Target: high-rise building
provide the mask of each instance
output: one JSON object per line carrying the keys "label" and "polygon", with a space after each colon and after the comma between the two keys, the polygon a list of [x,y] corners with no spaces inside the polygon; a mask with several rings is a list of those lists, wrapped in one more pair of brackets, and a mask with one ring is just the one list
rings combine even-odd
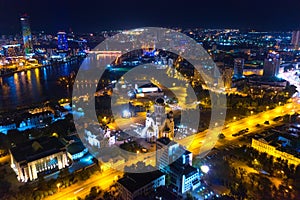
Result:
{"label": "high-rise building", "polygon": [[243,77],[244,61],[246,61],[242,58],[238,58],[234,59],[234,77],[238,79]]}
{"label": "high-rise building", "polygon": [[233,70],[232,68],[225,68],[224,72],[223,73],[224,88],[226,89],[230,89],[232,86]]}
{"label": "high-rise building", "polygon": [[26,15],[22,15],[20,19],[21,20],[22,32],[23,36],[24,48],[25,55],[31,54],[33,53],[33,49],[32,38],[30,26],[29,19],[30,18]]}
{"label": "high-rise building", "polygon": [[173,141],[166,137],[162,137],[162,138],[157,139],[156,144],[156,165],[159,170],[164,171],[167,166],[177,160],[184,152],[184,150],[180,148],[179,144]]}
{"label": "high-rise building", "polygon": [[68,45],[67,34],[64,32],[59,32],[57,33],[58,45],[58,50],[68,50]]}
{"label": "high-rise building", "polygon": [[182,146],[166,137],[158,139],[156,143],[156,167],[163,172],[170,175],[171,179],[171,185],[175,188],[177,192],[183,194],[189,191],[194,190],[200,186],[200,176],[199,169],[192,167],[192,153],[183,148]]}
{"label": "high-rise building", "polygon": [[296,31],[294,31],[292,35],[291,45],[292,44],[294,48],[294,49],[298,49],[300,44],[300,30]]}
{"label": "high-rise building", "polygon": [[269,53],[267,58],[264,61],[264,71],[263,76],[266,78],[272,78],[276,77],[279,73],[280,65],[280,55],[277,53]]}

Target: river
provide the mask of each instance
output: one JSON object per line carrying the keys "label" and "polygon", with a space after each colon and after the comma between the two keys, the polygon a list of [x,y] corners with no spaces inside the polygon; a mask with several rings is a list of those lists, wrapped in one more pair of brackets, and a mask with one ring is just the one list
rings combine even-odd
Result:
{"label": "river", "polygon": [[46,101],[68,97],[69,95],[68,91],[65,87],[58,85],[57,81],[59,77],[69,75],[73,71],[77,71],[80,66],[80,62],[76,61],[73,61],[69,63],[64,63],[59,65],[53,66],[47,66],[16,73],[10,76],[0,77],[0,111],[13,111],[19,108],[27,107],[32,105],[39,104]]}

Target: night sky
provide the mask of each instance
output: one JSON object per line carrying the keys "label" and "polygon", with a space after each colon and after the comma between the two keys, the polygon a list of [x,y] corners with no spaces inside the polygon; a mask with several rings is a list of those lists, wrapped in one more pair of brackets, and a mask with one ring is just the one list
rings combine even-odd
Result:
{"label": "night sky", "polygon": [[229,28],[241,28],[243,29],[252,28],[260,30],[290,30],[300,28],[300,0],[294,0],[204,0],[123,0],[88,0],[4,0],[0,0],[0,34],[15,33],[20,32],[20,26],[19,17],[21,13],[27,13],[31,19],[31,26],[33,31],[39,31],[43,30],[49,33],[54,33],[60,30],[69,31],[71,27],[74,32],[90,32],[113,29],[125,29],[149,26],[176,27]]}

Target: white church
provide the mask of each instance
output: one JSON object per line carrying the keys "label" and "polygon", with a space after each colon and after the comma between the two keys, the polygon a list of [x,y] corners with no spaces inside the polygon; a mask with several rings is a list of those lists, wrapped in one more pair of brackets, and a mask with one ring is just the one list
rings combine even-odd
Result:
{"label": "white church", "polygon": [[149,142],[154,142],[159,138],[163,137],[167,137],[171,139],[174,138],[174,118],[173,113],[171,110],[170,112],[166,114],[165,111],[165,103],[164,99],[160,98],[159,98],[155,100],[154,111],[153,113],[147,112],[145,127],[142,133],[142,137],[147,139],[146,140]]}

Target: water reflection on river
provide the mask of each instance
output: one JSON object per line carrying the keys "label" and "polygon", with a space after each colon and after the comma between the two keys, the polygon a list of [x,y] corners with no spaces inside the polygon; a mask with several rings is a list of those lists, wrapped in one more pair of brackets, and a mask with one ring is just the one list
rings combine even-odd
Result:
{"label": "water reflection on river", "polygon": [[49,66],[36,69],[29,70],[17,73],[11,76],[4,77],[0,77],[0,110],[14,110],[18,107],[31,106],[29,105],[40,103],[52,99],[57,99],[61,98],[68,97],[67,89],[57,84],[57,81],[60,76],[65,76],[69,75],[73,71],[77,71],[81,63],[75,62],[62,64],[58,66]]}
{"label": "water reflection on river", "polygon": [[[83,65],[81,65],[81,62],[75,61],[68,63],[62,64],[58,66],[49,66],[36,69],[29,70],[17,73],[11,76],[4,77],[0,77],[0,111],[12,111],[18,108],[27,107],[32,105],[41,103],[46,101],[70,97],[71,95],[67,88],[59,85],[57,82],[60,76],[67,76],[73,71],[77,72],[80,66],[85,70],[89,70],[90,67],[95,65],[98,67],[105,67],[109,63],[110,63],[117,58],[113,55],[94,55],[86,58]],[[75,83],[74,87],[95,87],[95,79],[93,84],[85,84],[80,86]]]}

